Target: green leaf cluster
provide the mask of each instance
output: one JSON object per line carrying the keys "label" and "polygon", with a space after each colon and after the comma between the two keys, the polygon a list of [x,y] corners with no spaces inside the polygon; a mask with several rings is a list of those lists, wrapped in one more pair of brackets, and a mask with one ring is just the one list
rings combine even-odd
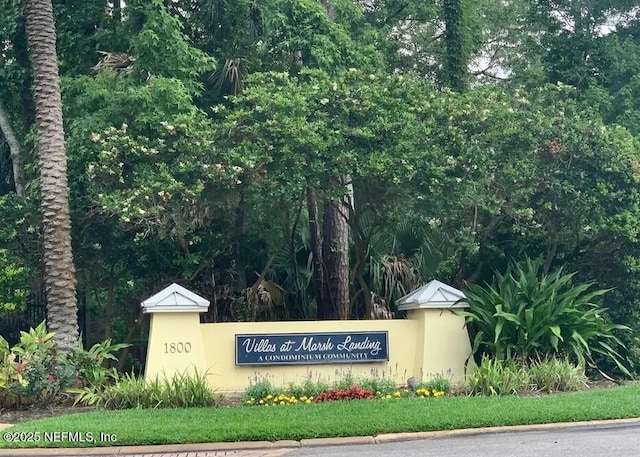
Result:
{"label": "green leaf cluster", "polygon": [[455,311],[458,315],[463,316],[473,333],[472,352],[478,357],[489,355],[499,361],[517,360],[526,363],[537,358],[557,355],[570,357],[582,366],[595,366],[595,354],[601,354],[615,362],[622,373],[630,375],[628,363],[624,355],[625,347],[615,332],[631,330],[627,326],[606,322],[604,309],[595,302],[609,291],[602,289],[591,290],[593,283],[573,284],[573,274],[565,274],[561,268],[544,275],[541,262],[528,259],[522,263],[511,263],[504,274],[497,273],[494,282],[485,287],[468,283],[466,293],[469,311]]}

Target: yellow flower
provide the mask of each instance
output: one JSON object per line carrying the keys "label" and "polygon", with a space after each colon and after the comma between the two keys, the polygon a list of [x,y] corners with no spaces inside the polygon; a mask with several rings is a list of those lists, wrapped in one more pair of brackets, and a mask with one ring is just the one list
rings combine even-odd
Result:
{"label": "yellow flower", "polygon": [[307,399],[306,401],[305,399],[305,403],[309,404],[313,402],[312,401],[311,399]]}
{"label": "yellow flower", "polygon": [[264,404],[264,400],[262,398],[259,402],[260,404]]}
{"label": "yellow flower", "polygon": [[280,405],[285,405],[285,402],[284,401],[280,401]]}
{"label": "yellow flower", "polygon": [[274,397],[270,394],[268,394],[266,398],[268,400],[273,398]]}
{"label": "yellow flower", "polygon": [[396,391],[393,395],[397,398],[401,397],[401,393],[398,391]]}
{"label": "yellow flower", "polygon": [[391,399],[393,397],[389,394],[388,394],[383,398],[387,399]]}

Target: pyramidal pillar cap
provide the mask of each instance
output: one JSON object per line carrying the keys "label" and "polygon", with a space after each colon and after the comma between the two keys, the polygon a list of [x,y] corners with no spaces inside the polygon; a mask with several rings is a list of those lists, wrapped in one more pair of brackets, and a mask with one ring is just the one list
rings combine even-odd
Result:
{"label": "pyramidal pillar cap", "polygon": [[396,301],[398,310],[429,309],[452,308],[467,308],[466,297],[463,292],[451,286],[436,280],[433,280],[428,283],[404,296]]}
{"label": "pyramidal pillar cap", "polygon": [[174,283],[141,303],[143,309],[143,313],[156,313],[160,312],[164,313],[193,312],[207,312],[210,302],[204,298],[179,285]]}

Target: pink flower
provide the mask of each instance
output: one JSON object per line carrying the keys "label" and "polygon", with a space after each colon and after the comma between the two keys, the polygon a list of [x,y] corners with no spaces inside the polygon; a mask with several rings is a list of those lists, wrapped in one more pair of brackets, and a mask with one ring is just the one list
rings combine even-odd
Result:
{"label": "pink flower", "polygon": [[18,373],[22,373],[23,372],[25,368],[23,364],[19,363],[21,364],[18,364],[17,369]]}
{"label": "pink flower", "polygon": [[99,354],[96,354],[94,357],[95,360],[98,361],[99,361],[101,357],[100,356]]}
{"label": "pink flower", "polygon": [[37,341],[38,344],[43,344],[44,340],[42,338],[38,338]]}
{"label": "pink flower", "polygon": [[47,379],[49,382],[53,382],[54,380],[54,376],[50,374],[49,374],[47,378]]}
{"label": "pink flower", "polygon": [[77,380],[76,382],[76,386],[79,387],[83,387],[83,383],[82,380]]}

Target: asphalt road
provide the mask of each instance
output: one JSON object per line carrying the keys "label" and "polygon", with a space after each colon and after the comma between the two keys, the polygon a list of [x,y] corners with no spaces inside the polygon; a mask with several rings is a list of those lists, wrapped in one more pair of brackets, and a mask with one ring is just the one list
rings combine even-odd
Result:
{"label": "asphalt road", "polygon": [[286,457],[310,457],[314,456],[333,457],[421,457],[429,456],[464,457],[576,457],[596,456],[635,457],[640,456],[640,424],[611,426],[607,425],[555,430],[508,433],[491,433],[472,436],[465,436],[426,440],[368,445],[336,446],[298,449],[286,454]]}

